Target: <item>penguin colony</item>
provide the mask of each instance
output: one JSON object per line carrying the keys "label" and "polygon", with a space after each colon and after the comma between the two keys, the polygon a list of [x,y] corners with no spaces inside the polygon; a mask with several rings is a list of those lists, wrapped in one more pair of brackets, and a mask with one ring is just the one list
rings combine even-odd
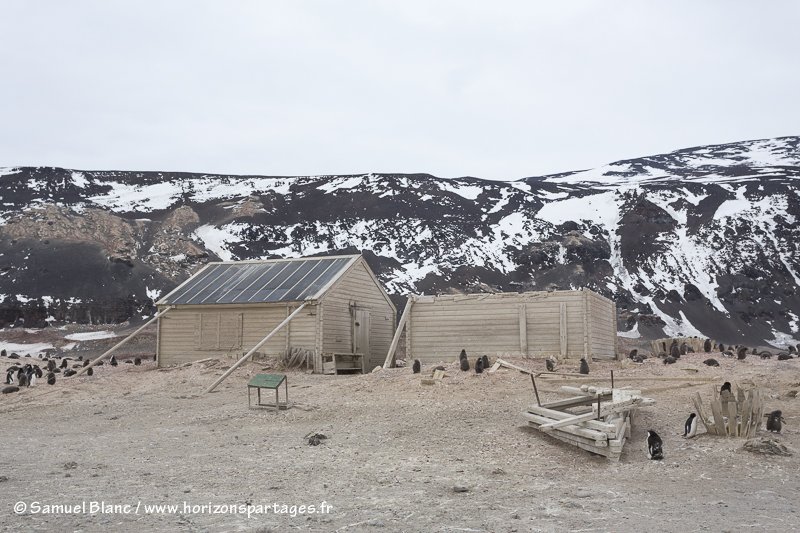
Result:
{"label": "penguin colony", "polygon": [[[30,363],[20,366],[16,363],[7,369],[5,379],[5,385],[0,392],[7,394],[18,392],[23,388],[36,387],[38,380],[44,379],[48,385],[55,385],[57,381],[56,374],[63,373],[63,377],[70,377],[77,374],[76,368],[82,368],[87,366],[92,362],[88,359],[84,361],[82,356],[78,356],[76,364],[69,368],[70,363],[73,359],[69,357],[60,358],[60,364],[56,362],[56,358],[50,358],[40,354],[39,358],[45,365],[44,370],[37,364]],[[117,366],[118,362],[115,356],[111,356],[110,366]],[[125,360],[136,365],[141,365],[141,359],[137,357],[135,361]],[[20,355],[13,353],[7,356],[10,359],[19,359]],[[93,376],[94,368],[89,368],[86,372],[86,376]],[[103,365],[102,361],[97,365]]]}
{"label": "penguin colony", "polygon": [[[474,366],[475,374],[481,374],[486,369],[491,368],[491,363],[487,355],[483,355],[475,360]],[[466,352],[463,348],[459,355],[459,364],[461,371],[465,372],[470,370],[470,363]],[[417,374],[421,372],[422,368],[421,360],[415,359],[412,368],[412,373]],[[437,366],[432,370],[446,370],[445,366]]]}

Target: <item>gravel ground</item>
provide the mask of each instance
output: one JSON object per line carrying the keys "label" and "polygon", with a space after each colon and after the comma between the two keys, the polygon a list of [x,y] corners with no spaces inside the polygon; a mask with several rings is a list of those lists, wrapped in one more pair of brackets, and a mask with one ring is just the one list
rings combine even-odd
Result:
{"label": "gravel ground", "polygon": [[[251,375],[263,371],[264,363],[247,363],[210,395],[201,391],[223,372],[226,363],[196,363],[187,367],[158,370],[153,363],[99,367],[93,377],[60,378],[54,386],[44,384],[0,397],[0,531],[293,531],[791,531],[800,529],[800,519],[792,504],[800,487],[798,457],[765,456],[741,450],[744,440],[703,435],[687,441],[680,436],[695,392],[709,398],[711,384],[686,388],[682,382],[620,381],[629,376],[713,377],[718,382],[753,383],[765,388],[768,410],[782,408],[787,423],[778,441],[800,451],[800,403],[789,391],[800,390],[800,362],[748,359],[742,362],[720,357],[720,369],[700,364],[707,354],[689,354],[672,366],[650,359],[643,365],[616,362],[592,363],[593,384],[606,385],[612,368],[621,383],[644,389],[657,404],[640,409],[620,462],[614,463],[562,443],[527,427],[519,414],[534,400],[529,376],[505,369],[492,374],[461,373],[452,362],[441,385],[424,386],[408,367],[354,376],[324,376],[288,371],[290,410],[247,409],[246,383]],[[44,505],[88,505],[102,501],[107,505],[131,505],[108,512],[43,513]],[[666,458],[650,462],[645,455],[646,430],[653,428],[663,436]],[[558,386],[577,383],[566,378],[563,383],[540,382],[543,399],[565,398]],[[253,515],[209,512],[227,509],[184,508],[188,506],[231,506],[252,511]],[[287,506],[320,505],[324,501],[329,512],[309,514]],[[518,365],[544,370],[542,359],[510,359]],[[313,431],[328,436],[319,446],[309,446],[304,438]],[[177,511],[145,509],[150,504],[178,505]],[[25,502],[27,511],[15,515],[14,503]],[[578,363],[565,363],[560,370],[575,371]],[[0,359],[3,371],[15,361]]]}

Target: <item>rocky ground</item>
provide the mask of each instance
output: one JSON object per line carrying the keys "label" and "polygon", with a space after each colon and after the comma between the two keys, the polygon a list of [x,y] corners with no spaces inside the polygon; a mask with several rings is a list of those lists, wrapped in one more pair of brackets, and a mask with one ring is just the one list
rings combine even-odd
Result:
{"label": "rocky ground", "polygon": [[[791,531],[800,529],[800,517],[793,505],[800,486],[798,456],[769,456],[743,451],[744,440],[700,435],[689,441],[680,436],[695,391],[710,398],[710,385],[686,387],[686,383],[642,380],[651,376],[714,377],[717,382],[753,383],[766,389],[767,409],[782,409],[787,423],[777,441],[800,451],[800,401],[793,396],[800,387],[800,361],[747,359],[742,362],[720,357],[721,368],[709,368],[701,363],[707,354],[689,354],[670,367],[651,359],[641,366],[625,362],[594,362],[590,369],[597,385],[607,385],[612,368],[619,383],[640,388],[657,403],[640,410],[620,462],[614,463],[559,442],[528,428],[520,415],[534,400],[529,376],[505,369],[492,374],[461,373],[452,362],[442,384],[426,387],[408,367],[352,376],[324,376],[288,371],[290,409],[279,412],[247,408],[246,381],[270,365],[263,362],[246,364],[210,395],[202,392],[230,363],[214,361],[160,371],[154,364],[101,366],[92,377],[66,378],[0,397],[3,442],[0,451],[0,531],[98,531],[143,529],[155,531],[577,531]],[[127,512],[46,514],[30,512],[32,505],[79,504],[84,501],[131,506]],[[258,505],[321,505],[331,505],[329,513],[257,513]],[[653,428],[664,438],[665,460],[649,461],[645,454],[646,430]],[[182,508],[187,505],[252,505],[252,517]],[[563,398],[559,383],[541,381],[543,399]],[[151,504],[178,504],[177,512],[145,510]],[[317,446],[309,446],[305,437],[312,432],[328,436]],[[543,360],[515,360],[518,365],[544,370]],[[23,501],[29,509],[15,515],[14,503]],[[577,364],[567,363],[560,370],[576,370]],[[2,358],[3,371],[15,361]]]}

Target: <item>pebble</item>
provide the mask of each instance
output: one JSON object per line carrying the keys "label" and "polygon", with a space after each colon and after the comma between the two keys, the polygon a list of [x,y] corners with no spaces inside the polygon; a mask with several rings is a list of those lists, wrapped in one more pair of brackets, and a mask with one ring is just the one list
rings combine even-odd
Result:
{"label": "pebble", "polygon": [[467,492],[470,490],[465,486],[457,485],[452,487],[453,492],[458,493],[462,493]]}

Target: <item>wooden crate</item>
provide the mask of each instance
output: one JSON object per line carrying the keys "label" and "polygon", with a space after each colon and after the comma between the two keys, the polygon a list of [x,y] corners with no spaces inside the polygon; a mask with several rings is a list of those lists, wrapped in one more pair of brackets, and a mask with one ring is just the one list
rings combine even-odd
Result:
{"label": "wooden crate", "polygon": [[752,437],[759,431],[765,408],[761,390],[757,388],[746,388],[737,386],[733,387],[731,392],[725,391],[721,393],[716,386],[711,386],[712,394],[708,409],[704,408],[703,401],[699,393],[695,393],[693,401],[697,413],[708,434],[712,435],[745,438]]}

